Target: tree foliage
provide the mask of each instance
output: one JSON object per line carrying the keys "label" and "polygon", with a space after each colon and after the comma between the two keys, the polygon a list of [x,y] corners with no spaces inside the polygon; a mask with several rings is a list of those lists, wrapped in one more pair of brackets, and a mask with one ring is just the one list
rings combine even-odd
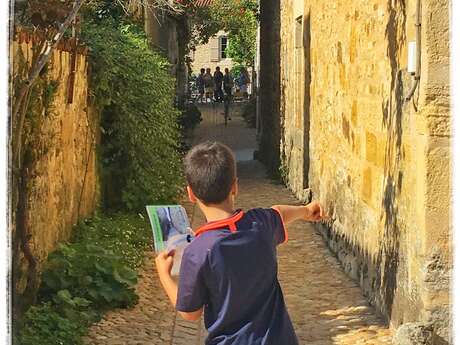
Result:
{"label": "tree foliage", "polygon": [[180,130],[178,123],[179,111],[174,107],[175,87],[174,80],[170,74],[167,60],[150,49],[142,29],[134,24],[115,22],[110,16],[99,19],[85,22],[82,33],[84,39],[91,49],[91,88],[94,101],[102,111],[102,146],[101,155],[103,166],[103,173],[107,183],[106,196],[114,202],[110,206],[135,210],[143,208],[146,204],[170,202],[175,199],[182,185],[181,170],[181,161],[178,149]]}
{"label": "tree foliage", "polygon": [[228,33],[229,43],[226,54],[237,62],[248,66],[253,65],[256,51],[256,45],[258,21],[259,17],[258,4],[256,0],[215,0],[210,6],[199,8],[190,16],[193,29],[193,36],[191,40],[192,49],[196,45],[205,43],[220,30],[224,30]]}

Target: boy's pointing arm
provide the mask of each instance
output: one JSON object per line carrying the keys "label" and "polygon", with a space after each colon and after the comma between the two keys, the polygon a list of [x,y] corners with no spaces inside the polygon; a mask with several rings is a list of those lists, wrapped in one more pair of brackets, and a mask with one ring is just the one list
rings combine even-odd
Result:
{"label": "boy's pointing arm", "polygon": [[305,205],[300,206],[282,205],[275,205],[271,207],[278,211],[285,224],[291,223],[296,220],[303,220],[310,221],[314,222],[322,220],[326,218],[325,212],[319,202],[315,201]]}

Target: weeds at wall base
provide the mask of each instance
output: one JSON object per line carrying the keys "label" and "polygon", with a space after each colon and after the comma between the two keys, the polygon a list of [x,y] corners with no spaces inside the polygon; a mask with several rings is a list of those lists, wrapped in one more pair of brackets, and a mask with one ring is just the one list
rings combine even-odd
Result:
{"label": "weeds at wall base", "polygon": [[136,271],[142,264],[145,251],[151,248],[151,231],[145,218],[141,215],[114,214],[99,216],[83,221],[74,229],[74,236],[71,242],[59,245],[58,249],[49,255],[42,276],[38,303],[30,307],[22,319],[15,327],[18,331],[14,339],[14,345],[35,345],[39,344],[56,345],[82,345],[82,338],[87,332],[90,325],[100,319],[105,311],[115,308],[128,308],[134,306],[138,299],[134,289],[138,278]]}

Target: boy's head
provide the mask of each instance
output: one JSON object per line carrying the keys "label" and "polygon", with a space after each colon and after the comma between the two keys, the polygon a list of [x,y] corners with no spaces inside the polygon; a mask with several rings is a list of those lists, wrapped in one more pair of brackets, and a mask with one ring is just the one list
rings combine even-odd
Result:
{"label": "boy's head", "polygon": [[205,69],[203,68],[201,68],[200,73],[203,74],[205,73]]}
{"label": "boy's head", "polygon": [[188,185],[196,198],[206,205],[213,204],[220,204],[227,200],[230,194],[235,191],[236,185],[236,166],[234,154],[227,146],[218,142],[210,142],[208,141],[197,145],[192,148],[185,157],[185,173]]}

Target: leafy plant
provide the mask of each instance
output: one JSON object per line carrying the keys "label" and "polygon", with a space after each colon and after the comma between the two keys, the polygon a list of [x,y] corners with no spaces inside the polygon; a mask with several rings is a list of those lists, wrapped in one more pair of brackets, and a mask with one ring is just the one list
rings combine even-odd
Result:
{"label": "leafy plant", "polygon": [[235,64],[230,71],[232,78],[238,78],[243,71],[246,67],[244,65],[240,64]]}
{"label": "leafy plant", "polygon": [[[50,254],[45,270],[42,276],[42,296],[52,296],[53,301],[58,304],[60,302],[72,307],[77,307],[87,303],[98,309],[132,306],[138,300],[134,292],[134,287],[137,281],[137,274],[123,262],[123,258],[114,254],[113,251],[102,248],[93,244],[84,244],[77,243],[69,245],[60,245],[58,250]],[[77,300],[71,297],[76,296]]]}
{"label": "leafy plant", "polygon": [[152,244],[152,236],[151,231],[145,219],[138,215],[113,214],[111,215],[105,215],[102,217],[96,216],[81,222],[74,231],[73,238],[74,242],[90,243],[111,251],[116,255],[122,257],[127,266],[133,269],[138,268],[142,262],[145,250]]}
{"label": "leafy plant", "polygon": [[243,117],[249,126],[249,127],[254,128],[256,127],[256,99],[250,99],[244,106],[242,114]]}
{"label": "leafy plant", "polygon": [[182,128],[186,130],[194,129],[202,120],[201,112],[196,105],[192,104],[186,104],[185,103],[183,111],[182,109],[182,114],[179,122]]}
{"label": "leafy plant", "polygon": [[138,299],[134,289],[137,279],[136,269],[142,264],[145,250],[151,245],[152,237],[148,224],[142,216],[135,215],[113,214],[115,215],[98,216],[81,222],[75,229],[71,243],[60,244],[57,249],[49,255],[44,267],[39,296],[39,304],[31,307],[24,317],[15,343],[25,345],[34,344],[81,344],[81,336],[86,333],[88,326],[99,319],[103,312],[113,307],[129,307],[135,304]]}
{"label": "leafy plant", "polygon": [[179,153],[180,131],[178,121],[180,112],[174,107],[175,87],[174,80],[169,72],[169,65],[166,59],[148,47],[147,39],[141,28],[136,25],[116,22],[110,18],[86,20],[82,30],[84,39],[91,49],[91,88],[94,101],[102,111],[102,149],[100,153],[103,164],[103,171],[106,184],[105,191],[106,207],[133,210],[142,209],[146,204],[170,202],[175,199],[182,187],[181,158]]}
{"label": "leafy plant", "polygon": [[75,322],[75,320],[62,316],[52,303],[48,302],[35,306],[30,307],[24,317],[23,323],[21,327],[21,332],[16,341],[23,345],[36,345],[40,344],[53,345],[78,345],[82,344],[81,338],[86,329],[84,323]]}

